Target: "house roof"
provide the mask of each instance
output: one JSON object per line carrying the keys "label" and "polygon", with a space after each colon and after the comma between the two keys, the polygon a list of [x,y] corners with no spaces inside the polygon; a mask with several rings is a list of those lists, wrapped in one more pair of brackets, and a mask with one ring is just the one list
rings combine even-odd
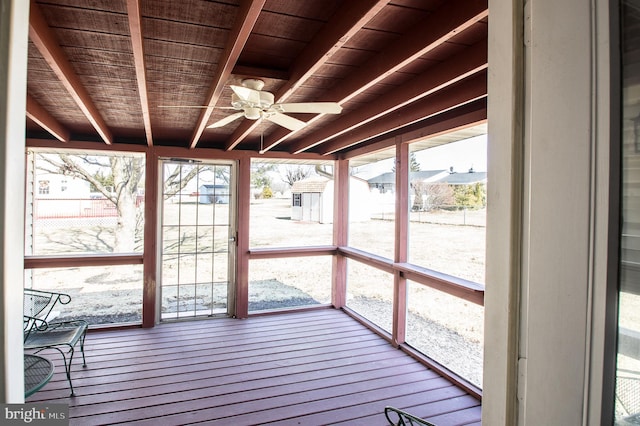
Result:
{"label": "house roof", "polygon": [[[411,172],[410,175],[410,180],[428,180],[433,178],[441,174],[446,173],[446,170],[429,170],[425,171]],[[368,179],[369,184],[395,184],[395,172],[386,172],[370,179]]]}
{"label": "house roof", "polygon": [[483,182],[487,181],[487,172],[470,172],[466,173],[453,173],[449,174],[443,178],[437,181],[454,185],[459,184],[459,185],[472,184]]}
{"label": "house roof", "polygon": [[387,172],[385,173],[384,173],[367,180],[369,184],[395,184],[395,173],[391,172]]}
{"label": "house roof", "polygon": [[[31,3],[27,79],[27,136],[30,141],[45,139],[88,143],[107,149],[110,144],[118,144],[230,150],[277,151],[292,154],[334,155],[392,146],[400,135],[404,142],[486,122],[486,85],[488,8],[486,0],[351,0],[347,1],[251,0],[204,1],[142,0],[35,0]],[[265,91],[273,92],[276,102],[336,102],[344,108],[340,115],[289,114],[307,124],[301,131],[290,131],[267,120],[236,119],[219,128],[206,127],[236,112],[229,109],[233,91],[229,85],[240,85],[244,78],[263,79]]]}
{"label": "house roof", "polygon": [[439,180],[439,176],[444,176],[449,173],[445,170],[430,170],[426,171],[411,172],[409,177],[411,181],[419,180],[426,181]]}
{"label": "house roof", "polygon": [[329,180],[330,179],[323,177],[313,177],[294,182],[291,189],[291,193],[323,193]]}
{"label": "house roof", "polygon": [[200,188],[212,189],[221,188],[226,189],[230,186],[227,184],[204,184],[199,186],[201,187]]}

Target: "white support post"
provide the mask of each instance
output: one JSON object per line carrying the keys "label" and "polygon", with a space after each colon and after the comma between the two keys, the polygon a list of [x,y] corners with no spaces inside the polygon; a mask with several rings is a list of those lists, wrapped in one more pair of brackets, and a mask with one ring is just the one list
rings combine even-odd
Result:
{"label": "white support post", "polygon": [[28,51],[29,2],[22,0],[0,0],[0,244],[0,322],[2,329],[0,337],[0,400],[4,403],[24,403],[22,306],[24,238],[25,136],[27,60]]}
{"label": "white support post", "polygon": [[566,424],[581,425],[601,424],[599,400],[602,396],[603,346],[605,331],[604,299],[607,278],[609,186],[609,99],[608,50],[607,1],[490,0],[489,49],[488,166],[487,263],[485,302],[485,347],[483,401],[483,424],[500,425]]}

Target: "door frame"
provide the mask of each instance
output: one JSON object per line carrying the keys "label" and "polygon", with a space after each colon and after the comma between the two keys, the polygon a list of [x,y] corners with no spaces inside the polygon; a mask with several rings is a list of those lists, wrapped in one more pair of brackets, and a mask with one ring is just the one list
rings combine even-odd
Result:
{"label": "door frame", "polygon": [[[204,317],[195,315],[183,318],[168,319],[162,320],[162,284],[163,252],[162,242],[163,208],[164,164],[168,162],[179,163],[195,163],[201,165],[221,165],[230,167],[229,192],[229,247],[227,267],[227,294],[226,313],[223,317],[235,317],[237,301],[237,257],[238,237],[238,160],[229,159],[191,158],[157,156],[153,162],[157,168],[156,202],[151,204],[156,206],[156,216],[154,228],[158,243],[155,251],[156,257],[156,277],[154,289],[155,323],[183,320],[200,319]],[[209,315],[209,317],[221,317],[224,315]]]}

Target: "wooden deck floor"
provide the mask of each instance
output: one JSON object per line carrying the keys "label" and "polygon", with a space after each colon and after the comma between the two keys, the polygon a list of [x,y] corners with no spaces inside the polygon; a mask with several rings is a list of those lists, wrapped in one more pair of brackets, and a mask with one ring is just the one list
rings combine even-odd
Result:
{"label": "wooden deck floor", "polygon": [[46,355],[56,362],[56,373],[51,382],[26,401],[70,404],[71,425],[88,425],[130,423],[138,425],[180,425],[198,423],[217,425],[253,425],[257,424],[302,425],[348,424],[353,425],[385,425],[384,407],[390,404],[441,425],[479,425],[481,414],[480,402],[402,352],[341,311],[328,309],[257,317],[244,320],[221,319],[163,324],[154,328],[94,332],[87,336],[86,350],[88,367],[83,369],[80,355],[75,358],[72,376],[77,396],[70,397],[59,354]]}

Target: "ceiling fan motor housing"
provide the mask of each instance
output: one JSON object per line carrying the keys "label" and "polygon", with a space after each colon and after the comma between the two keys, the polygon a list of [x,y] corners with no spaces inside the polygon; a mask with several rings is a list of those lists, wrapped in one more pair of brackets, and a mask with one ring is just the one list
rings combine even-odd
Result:
{"label": "ceiling fan motor housing", "polygon": [[269,108],[273,105],[274,101],[274,96],[271,92],[261,91],[257,93],[259,93],[259,102],[252,102],[245,100],[241,99],[237,94],[233,93],[231,100],[231,104],[235,109],[242,110],[247,107],[252,107],[259,108],[265,110]]}

